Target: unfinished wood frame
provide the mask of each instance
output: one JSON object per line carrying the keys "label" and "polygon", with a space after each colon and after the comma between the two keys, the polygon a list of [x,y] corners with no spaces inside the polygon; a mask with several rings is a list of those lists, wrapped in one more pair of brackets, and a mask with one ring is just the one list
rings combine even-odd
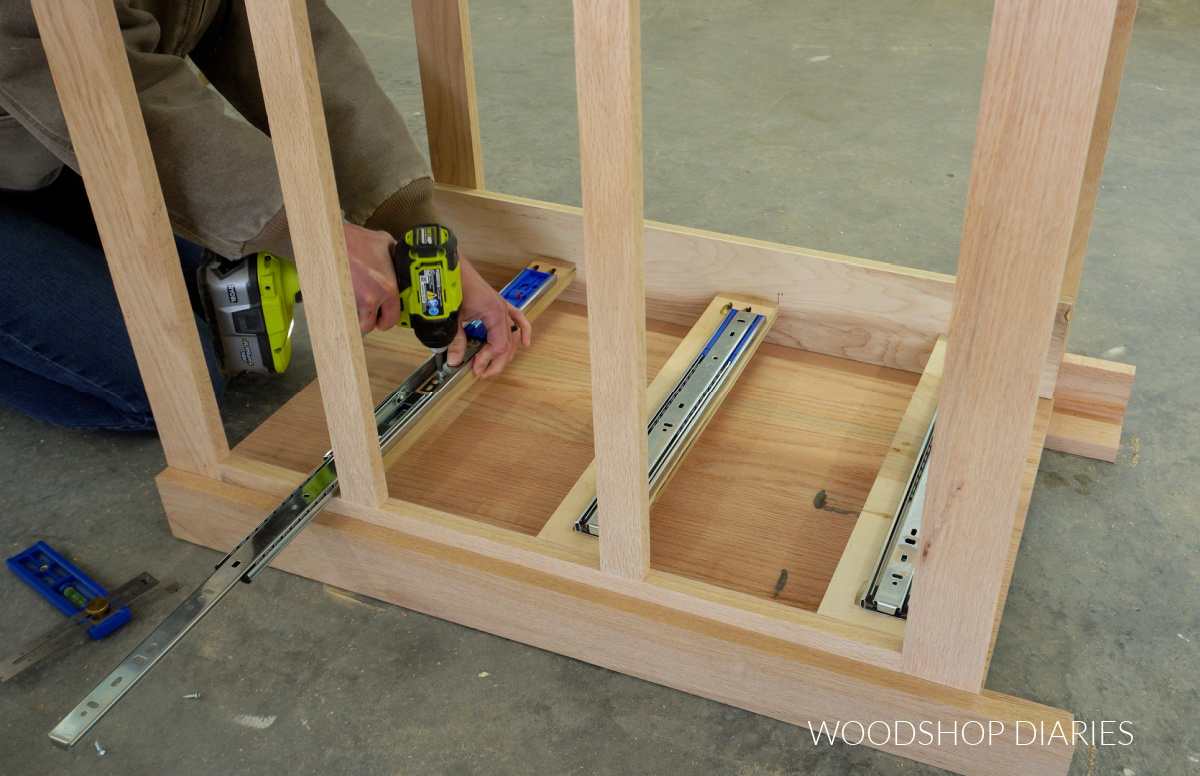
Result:
{"label": "unfinished wood frame", "polygon": [[1073,300],[1078,292],[1091,225],[1099,192],[1102,171],[1138,4],[1138,0],[1118,0],[1114,25],[1111,33],[1100,93],[1089,144],[1084,176],[1075,213],[1075,219],[1067,257],[1067,264],[1060,293]]}
{"label": "unfinished wood frame", "polygon": [[467,4],[466,0],[412,0],[412,6],[421,82],[429,87],[423,89],[426,128],[429,139],[430,162],[435,181],[472,189],[484,189],[484,179]]}
{"label": "unfinished wood frame", "polygon": [[72,140],[133,348],[169,466],[214,478],[229,449],[195,325],[145,127],[120,35],[110,34],[117,26],[115,8],[104,0],[70,0],[66,2],[40,1],[33,4],[62,109],[71,130]]}
{"label": "unfinished wood frame", "polygon": [[341,497],[368,506],[378,506],[388,496],[366,371],[326,128],[308,19],[304,0],[247,0],[246,5],[263,91],[298,270],[305,290],[305,309],[311,324],[313,354],[322,386],[333,451],[337,459]]}
{"label": "unfinished wood frame", "polygon": [[595,447],[595,471],[599,516],[605,527],[599,540],[602,570],[640,581],[650,566],[649,502],[647,489],[645,320],[641,111],[640,18],[638,0],[574,0],[576,72],[579,111],[585,254],[595,260],[588,295]]}
{"label": "unfinished wood frame", "polygon": [[1027,442],[1033,429],[1041,376],[1064,272],[1115,17],[1116,0],[1094,0],[1049,8],[1035,0],[1014,0],[995,4],[948,345],[929,469],[929,481],[904,646],[904,669],[916,675],[973,692],[982,688],[991,633],[1005,567],[1006,551],[1019,502]]}
{"label": "unfinished wood frame", "polygon": [[[1070,727],[1070,714],[981,690],[1043,444],[1105,457],[1115,452],[1133,368],[1063,354],[1077,274],[1133,15],[1133,0],[1099,0],[1051,5],[1022,0],[997,1],[958,278],[642,220],[637,0],[575,0],[584,209],[483,192],[466,3],[413,2],[439,207],[485,273],[498,281],[538,257],[554,256],[561,270],[562,298],[542,313],[536,345],[488,385],[464,386],[461,399],[427,423],[385,464],[375,444],[371,405],[423,357],[423,350],[401,332],[358,338],[307,21],[301,0],[248,0],[262,81],[303,281],[319,378],[228,454],[203,369],[179,367],[164,349],[137,353],[149,389],[155,371],[172,376],[172,392],[150,392],[170,466],[158,480],[173,532],[193,542],[227,549],[297,483],[332,443],[343,479],[342,494],[277,561],[284,569],[809,727],[857,719],[1000,723],[1003,736],[987,747],[869,745],[966,774],[1066,773],[1071,744],[1014,746],[1012,724],[1018,719]],[[167,327],[182,353],[197,347],[190,312],[180,307],[161,198],[111,7],[100,0],[34,1],[90,194],[112,203],[96,212],[102,235],[131,230],[133,243],[104,238],[118,288],[145,269],[173,303],[162,308],[134,304],[148,289],[130,285],[121,300],[132,332]],[[662,498],[650,509],[646,485],[645,419],[702,342],[714,308],[744,296],[771,313],[773,327]],[[860,531],[878,528],[909,456],[904,444],[935,400],[940,404],[929,526],[909,624],[845,606],[864,548]],[[520,448],[530,475],[503,484],[488,504],[453,486],[472,472],[467,459],[443,472],[416,465],[431,445],[451,443],[480,452]],[[592,458],[601,507],[600,543],[563,530],[577,500],[589,493]],[[797,525],[818,538],[811,547],[780,539]],[[1002,484],[986,499],[977,495],[983,478]]]}

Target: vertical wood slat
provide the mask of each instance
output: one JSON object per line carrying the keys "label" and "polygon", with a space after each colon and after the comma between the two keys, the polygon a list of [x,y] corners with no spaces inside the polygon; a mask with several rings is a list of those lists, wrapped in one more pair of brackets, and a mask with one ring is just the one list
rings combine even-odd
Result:
{"label": "vertical wood slat", "polygon": [[331,443],[337,462],[341,498],[374,508],[387,499],[387,488],[374,420],[372,400],[359,328],[306,8],[302,0],[247,0],[246,4],[297,265],[304,292],[305,308]]}
{"label": "vertical wood slat", "polygon": [[939,410],[911,605],[903,647],[902,668],[906,673],[972,692],[981,689],[1028,444],[1033,428],[1040,376],[1047,351],[1087,158],[1118,0],[1082,0],[1048,4],[1039,0],[997,0],[992,25]]}
{"label": "vertical wood slat", "polygon": [[627,578],[643,579],[649,567],[648,474],[646,428],[646,384],[639,0],[574,0],[574,18],[585,253],[588,270],[587,291],[601,570]]}
{"label": "vertical wood slat", "polygon": [[35,0],[33,7],[48,60],[143,382],[169,466],[209,477],[219,477],[219,465],[229,451],[189,299],[112,0]]}
{"label": "vertical wood slat", "polygon": [[1083,184],[1076,212],[1074,228],[1071,239],[1061,294],[1073,298],[1077,296],[1106,154],[1137,7],[1139,0],[1119,0],[1110,42],[1101,91],[1092,131]]}
{"label": "vertical wood slat", "polygon": [[431,165],[436,181],[467,188],[484,189],[484,180],[467,0],[412,0],[412,6]]}

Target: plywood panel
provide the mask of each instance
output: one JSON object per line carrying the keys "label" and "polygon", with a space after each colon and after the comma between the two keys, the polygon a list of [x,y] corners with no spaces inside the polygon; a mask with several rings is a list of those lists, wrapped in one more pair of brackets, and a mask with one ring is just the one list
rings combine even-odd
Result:
{"label": "plywood panel", "polygon": [[[471,517],[532,535],[537,533],[577,477],[593,458],[591,402],[586,314],[582,306],[559,302],[551,306],[536,322],[532,348],[520,351],[501,375],[475,384],[388,471],[388,491],[395,498]],[[321,430],[320,388],[314,383],[298,394],[236,447],[238,454],[302,472],[311,469],[328,448],[328,435]],[[373,394],[378,402],[429,356],[409,331],[398,329],[366,337],[366,350]],[[651,324],[647,339],[648,364],[655,373],[686,331],[669,324]],[[507,476],[488,475],[498,470]]]}
{"label": "plywood panel", "polygon": [[915,375],[765,344],[749,365],[651,513],[653,567],[761,597],[816,610],[914,389]]}
{"label": "plywood panel", "polygon": [[[763,344],[652,511],[653,567],[788,605],[815,610],[918,379],[910,373]],[[537,321],[533,347],[519,353],[501,376],[476,385],[387,472],[392,497],[535,536],[592,459],[586,318],[581,307],[558,301]],[[317,385],[309,386],[238,446],[236,453],[298,472],[308,471],[327,448]],[[375,394],[379,399],[426,357],[407,331],[369,335],[366,350]],[[686,333],[682,328],[651,321],[647,329],[647,356],[651,373],[655,375]],[[483,479],[497,460],[511,476]],[[777,596],[774,589],[784,568],[789,578]],[[582,546],[597,552],[595,539],[579,536]],[[824,509],[813,504],[820,490],[827,491]]]}

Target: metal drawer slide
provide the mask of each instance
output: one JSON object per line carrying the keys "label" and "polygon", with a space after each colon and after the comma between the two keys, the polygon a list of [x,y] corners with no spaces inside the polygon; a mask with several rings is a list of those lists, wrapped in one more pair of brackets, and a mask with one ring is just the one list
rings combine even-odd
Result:
{"label": "metal drawer slide", "polygon": [[[754,346],[765,334],[764,315],[731,308],[669,396],[662,403],[648,425],[649,480],[650,498],[652,503],[703,428],[702,418],[737,371],[737,367],[754,351]],[[594,497],[575,523],[575,531],[598,537],[597,502]]]}
{"label": "metal drawer slide", "polygon": [[906,619],[925,497],[929,456],[936,413],[935,412],[925,436],[902,498],[894,516],[887,540],[883,546],[860,602],[862,608]]}
{"label": "metal drawer slide", "polygon": [[[52,742],[66,748],[76,745],[110,709],[208,614],[240,582],[250,583],[297,536],[338,492],[338,475],[332,450],[310,476],[217,565],[213,574],[202,584],[137,647],[49,734]],[[483,344],[487,332],[475,322],[467,325],[468,347],[460,366],[438,369],[433,358],[428,359],[401,385],[375,408],[375,419],[380,448],[384,455],[470,371],[471,360]],[[558,282],[556,275],[527,268],[500,293],[521,310],[528,310]]]}

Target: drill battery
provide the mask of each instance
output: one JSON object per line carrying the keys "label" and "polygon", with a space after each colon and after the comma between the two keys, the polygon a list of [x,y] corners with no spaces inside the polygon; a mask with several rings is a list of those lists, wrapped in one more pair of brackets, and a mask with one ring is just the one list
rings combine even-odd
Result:
{"label": "drill battery", "polygon": [[280,374],[287,370],[291,355],[291,333],[293,322],[293,307],[301,298],[297,273],[293,263],[268,253],[259,253],[236,259],[228,259],[206,250],[198,274],[199,289],[220,369],[228,377],[243,371],[264,374]]}

